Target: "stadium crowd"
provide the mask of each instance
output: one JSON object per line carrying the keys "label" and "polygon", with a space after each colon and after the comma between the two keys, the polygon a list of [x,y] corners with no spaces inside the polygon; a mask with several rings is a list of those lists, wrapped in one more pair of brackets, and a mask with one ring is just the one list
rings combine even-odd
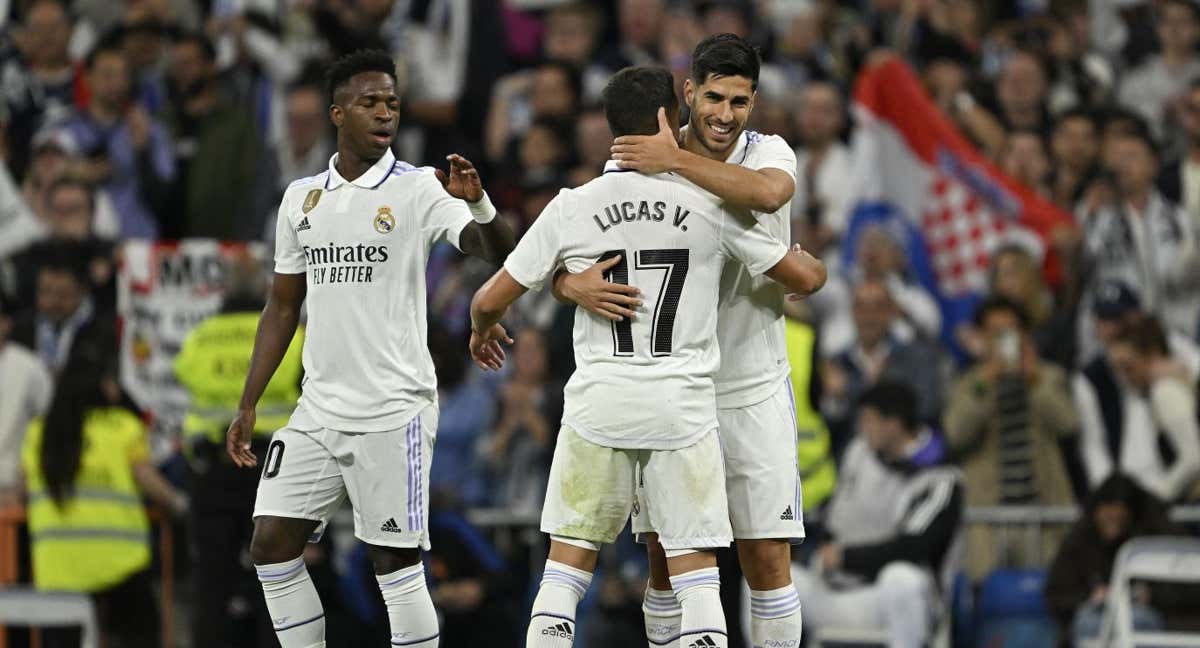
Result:
{"label": "stadium crowd", "polygon": [[[0,390],[0,485],[6,505],[48,506],[70,496],[86,447],[109,444],[132,467],[128,493],[142,493],[186,530],[192,595],[183,603],[195,646],[274,646],[246,548],[255,474],[225,482],[203,477],[224,459],[221,437],[157,440],[151,454],[136,405],[118,386],[118,279],[127,240],[196,238],[273,243],[276,206],[290,181],[324,171],[334,150],[321,69],[334,57],[363,47],[392,51],[400,72],[403,100],[397,158],[440,167],[450,152],[474,161],[494,202],[519,235],[557,192],[599,176],[612,140],[597,98],[608,76],[627,65],[663,64],[683,87],[692,47],[705,35],[732,31],[760,46],[764,62],[750,128],[784,137],[796,149],[797,179],[792,205],[792,240],[821,256],[832,270],[825,290],[787,307],[797,405],[808,539],[797,553],[796,580],[806,607],[854,607],[852,593],[871,590],[892,601],[928,585],[910,569],[962,571],[975,586],[1000,567],[1049,569],[1046,599],[1066,638],[1094,635],[1118,545],[1133,535],[1173,532],[1165,507],[1199,501],[1200,236],[1200,3],[1193,0],[211,0],[13,0],[0,20]],[[570,308],[545,292],[524,297],[506,325],[516,341],[507,370],[485,375],[469,363],[467,303],[493,269],[446,246],[429,260],[430,347],[438,369],[441,417],[432,472],[432,594],[445,621],[442,645],[517,645],[538,565],[517,545],[467,521],[480,509],[533,521],[540,509],[562,408],[562,387],[573,368]],[[989,281],[972,317],[946,331],[937,294],[916,278],[905,242],[883,227],[856,237],[853,255],[843,250],[862,170],[852,110],[855,82],[883,49],[908,62],[940,111],[1001,171],[1074,218],[1039,247],[1014,238],[991,251]],[[362,549],[337,525],[307,556],[329,607],[331,646],[361,645],[386,635],[386,623]],[[589,647],[640,642],[645,558],[630,540],[605,552],[578,643]],[[899,482],[889,470],[934,471],[948,467],[961,483],[943,517],[880,529],[877,492]],[[148,544],[142,556],[108,574],[45,582],[100,594],[101,607],[147,610],[131,638],[155,633]],[[1085,514],[1073,528],[1045,529],[1034,543],[1006,543],[986,526],[965,524],[967,506],[1080,506]],[[1187,599],[1154,590],[1139,598],[1140,622],[1154,628],[1188,616]],[[254,272],[233,271],[225,311],[255,312],[265,293]],[[84,438],[54,438],[49,421],[86,420]],[[902,605],[875,623],[902,635],[913,619]],[[40,554],[33,538],[33,571],[67,554]]]}

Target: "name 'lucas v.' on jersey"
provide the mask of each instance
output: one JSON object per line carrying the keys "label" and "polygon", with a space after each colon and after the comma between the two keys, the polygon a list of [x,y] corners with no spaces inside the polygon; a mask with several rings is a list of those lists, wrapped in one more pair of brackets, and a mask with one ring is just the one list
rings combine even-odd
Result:
{"label": "name 'lucas v.' on jersey", "polygon": [[577,308],[573,327],[576,368],[566,387],[563,423],[593,443],[614,448],[674,449],[688,446],[717,426],[713,376],[720,363],[716,334],[718,296],[721,273],[726,261],[735,258],[756,276],[772,268],[788,250],[749,214],[738,215],[723,210],[718,199],[673,174],[650,176],[620,170],[610,163],[602,176],[578,188],[560,192],[537,219],[504,264],[511,277],[528,288],[539,288],[561,264],[578,273],[597,261],[620,255],[621,261],[610,270],[609,281],[637,285],[642,291],[644,304],[638,318],[615,323]]}

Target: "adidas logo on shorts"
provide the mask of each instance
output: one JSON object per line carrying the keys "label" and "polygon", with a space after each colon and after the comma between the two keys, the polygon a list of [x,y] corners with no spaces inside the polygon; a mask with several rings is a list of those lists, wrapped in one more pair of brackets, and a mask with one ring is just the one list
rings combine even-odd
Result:
{"label": "adidas logo on shorts", "polygon": [[705,634],[693,643],[689,644],[688,648],[708,648],[717,646],[717,643],[712,639],[710,635]]}
{"label": "adidas logo on shorts", "polygon": [[563,622],[555,625],[544,628],[540,633],[545,636],[558,637],[568,639],[573,639],[573,633],[570,623]]}
{"label": "adidas logo on shorts", "polygon": [[779,520],[789,521],[794,520],[794,516],[792,506],[788,505],[785,510],[780,516]]}
{"label": "adidas logo on shorts", "polygon": [[309,222],[306,216],[301,220],[296,229],[297,232],[304,231],[311,229]]}
{"label": "adidas logo on shorts", "polygon": [[386,532],[399,533],[403,533],[403,531],[396,522],[394,518],[388,518],[382,525],[380,530]]}

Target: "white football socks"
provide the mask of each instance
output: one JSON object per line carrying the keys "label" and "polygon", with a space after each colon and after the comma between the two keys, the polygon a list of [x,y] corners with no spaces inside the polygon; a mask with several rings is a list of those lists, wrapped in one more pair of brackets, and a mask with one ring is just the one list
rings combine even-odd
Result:
{"label": "white football socks", "polygon": [[726,622],[720,598],[720,588],[719,573],[716,566],[687,572],[670,578],[671,584],[682,610],[679,644],[681,648],[727,648],[728,642]]}
{"label": "white football socks", "polygon": [[766,591],[750,590],[751,640],[754,648],[762,648],[766,646],[798,646],[802,633],[801,606],[799,595],[792,583],[784,587]]}
{"label": "white football socks", "polygon": [[391,645],[412,648],[434,648],[438,647],[439,628],[437,615],[426,584],[423,562],[388,574],[376,576],[387,609],[391,631]]}
{"label": "white football socks", "polygon": [[526,648],[568,648],[573,645],[576,629],[575,618],[576,608],[591,583],[592,574],[552,560],[547,560],[540,588],[534,602],[527,634]]}
{"label": "white football socks", "polygon": [[282,648],[325,648],[324,634],[325,624],[323,607],[309,576],[302,556],[288,562],[255,566],[275,632]]}
{"label": "white football socks", "polygon": [[647,586],[642,607],[645,621],[646,637],[650,648],[678,648],[682,614],[682,610],[676,598],[673,590],[658,590]]}

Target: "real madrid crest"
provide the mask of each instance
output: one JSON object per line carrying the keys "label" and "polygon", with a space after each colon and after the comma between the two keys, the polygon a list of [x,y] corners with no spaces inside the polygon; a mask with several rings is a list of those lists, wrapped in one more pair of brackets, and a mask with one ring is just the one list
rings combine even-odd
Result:
{"label": "real madrid crest", "polygon": [[322,193],[322,189],[313,189],[307,194],[302,207],[302,211],[305,215],[312,210],[318,203]]}
{"label": "real madrid crest", "polygon": [[395,220],[391,213],[390,208],[386,205],[380,207],[374,219],[374,227],[376,231],[382,234],[387,234],[392,232],[395,227]]}

